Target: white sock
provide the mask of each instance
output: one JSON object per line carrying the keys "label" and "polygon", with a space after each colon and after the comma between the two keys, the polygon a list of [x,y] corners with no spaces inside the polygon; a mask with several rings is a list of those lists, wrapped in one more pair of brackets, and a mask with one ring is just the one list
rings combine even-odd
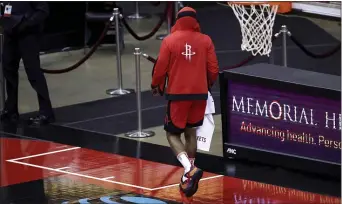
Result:
{"label": "white sock", "polygon": [[191,167],[192,166],[190,161],[188,157],[186,152],[182,152],[178,154],[177,157],[177,158],[184,168],[184,174],[190,171]]}
{"label": "white sock", "polygon": [[182,177],[182,182],[184,182],[189,178],[185,177],[185,176],[184,174]]}

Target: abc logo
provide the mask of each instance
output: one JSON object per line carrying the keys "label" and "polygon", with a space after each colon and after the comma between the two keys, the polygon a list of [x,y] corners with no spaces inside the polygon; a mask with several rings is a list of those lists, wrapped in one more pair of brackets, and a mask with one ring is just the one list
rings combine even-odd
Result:
{"label": "abc logo", "polygon": [[226,152],[230,154],[232,154],[236,155],[236,150],[231,148],[228,148]]}

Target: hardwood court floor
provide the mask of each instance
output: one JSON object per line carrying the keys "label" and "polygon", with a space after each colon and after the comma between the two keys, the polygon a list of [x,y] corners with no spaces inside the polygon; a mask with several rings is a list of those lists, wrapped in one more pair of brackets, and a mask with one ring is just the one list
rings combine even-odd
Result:
{"label": "hardwood court floor", "polygon": [[[178,183],[183,170],[176,161],[167,147],[139,142],[119,137],[104,137],[100,138],[94,133],[85,132],[61,127],[49,127],[41,129],[35,129],[24,127],[18,127],[16,132],[1,133],[0,141],[1,149],[1,204],[13,203],[34,204],[47,203],[80,203],[84,204],[89,203],[182,203],[178,190]],[[198,191],[194,198],[195,203],[328,203],[340,203],[338,181],[330,181],[323,178],[313,178],[308,175],[251,164],[247,165],[224,161],[221,157],[199,154],[196,162],[205,172]]]}

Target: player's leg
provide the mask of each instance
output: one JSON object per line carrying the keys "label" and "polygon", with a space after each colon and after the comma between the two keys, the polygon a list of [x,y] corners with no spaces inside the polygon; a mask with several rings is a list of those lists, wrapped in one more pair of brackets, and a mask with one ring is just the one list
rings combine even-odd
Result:
{"label": "player's leg", "polygon": [[184,134],[185,138],[185,149],[189,157],[191,163],[194,167],[195,160],[195,156],[197,151],[197,141],[196,132],[196,128],[185,128]]}
{"label": "player's leg", "polygon": [[167,138],[169,143],[177,158],[184,168],[184,173],[181,178],[180,187],[182,193],[187,197],[191,197],[197,189],[197,183],[195,182],[197,178],[202,176],[202,172],[197,170],[197,168],[193,168],[186,152],[185,147],[180,138],[181,134],[183,133],[187,123],[188,114],[190,109],[192,105],[192,101],[172,101],[168,103],[167,117],[166,115],[164,128],[167,133]]}
{"label": "player's leg", "polygon": [[196,128],[202,126],[205,112],[206,105],[206,101],[202,100],[204,101],[194,101],[191,107],[188,118],[187,123],[187,125],[185,129],[185,147],[191,161],[194,166],[195,161],[195,157],[197,150],[197,137]]}
{"label": "player's leg", "polygon": [[[185,130],[185,138],[186,142],[185,146],[188,153],[193,159],[193,161],[195,160],[195,156],[197,149],[196,127],[202,126],[206,105],[206,100],[202,100],[204,101],[193,101],[188,114],[187,123]],[[186,195],[186,196],[190,197],[191,196],[197,192],[198,184],[198,183],[202,176],[203,172],[202,170],[198,168],[194,165],[192,165],[191,170],[184,176],[188,179],[188,183],[192,184],[193,188],[188,191],[183,191]],[[182,190],[182,186],[181,184],[181,188]]]}
{"label": "player's leg", "polygon": [[[184,134],[185,136],[185,149],[188,155],[192,168],[194,169],[195,156],[197,148],[196,133],[196,129],[194,128],[185,128]],[[192,203],[193,199],[193,197],[191,196],[186,196],[181,186],[180,189],[180,193],[182,198],[183,204],[188,204]],[[198,185],[195,185],[193,192],[196,192],[198,188]],[[195,134],[195,138],[194,136]]]}
{"label": "player's leg", "polygon": [[166,118],[165,116],[165,121],[164,128],[166,132],[167,138],[171,148],[184,168],[184,174],[190,170],[191,166],[188,156],[186,152],[185,147],[181,140],[181,135],[184,131],[184,129],[186,125],[187,117],[187,113],[191,105],[188,102],[184,101],[170,101],[168,104]]}

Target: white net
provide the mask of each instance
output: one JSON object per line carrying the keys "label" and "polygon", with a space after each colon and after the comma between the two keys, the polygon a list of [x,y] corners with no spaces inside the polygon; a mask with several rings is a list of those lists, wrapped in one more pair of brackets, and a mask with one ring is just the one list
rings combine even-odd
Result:
{"label": "white net", "polygon": [[242,40],[241,49],[247,51],[251,52],[254,56],[258,54],[263,55],[269,56],[272,46],[273,27],[276,14],[277,13],[278,5],[262,4],[253,5],[253,4],[247,6],[242,4],[236,3],[229,3],[229,6],[233,9],[234,13],[238,20],[241,28]]}

